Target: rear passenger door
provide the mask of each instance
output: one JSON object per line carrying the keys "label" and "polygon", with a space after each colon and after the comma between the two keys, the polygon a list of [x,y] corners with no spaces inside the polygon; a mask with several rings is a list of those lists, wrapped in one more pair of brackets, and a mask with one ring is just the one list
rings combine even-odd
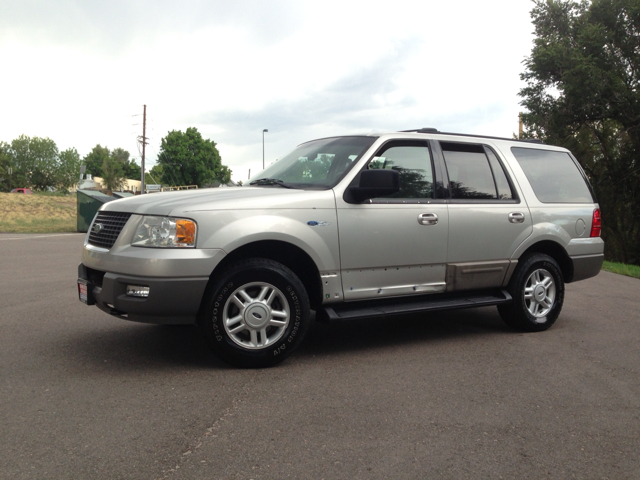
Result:
{"label": "rear passenger door", "polygon": [[435,142],[434,149],[436,155],[443,163],[449,187],[449,245],[447,257],[447,290],[467,290],[500,286],[511,263],[510,259],[517,248],[532,232],[532,219],[526,204],[520,197],[514,184],[493,147],[484,143],[442,142]]}

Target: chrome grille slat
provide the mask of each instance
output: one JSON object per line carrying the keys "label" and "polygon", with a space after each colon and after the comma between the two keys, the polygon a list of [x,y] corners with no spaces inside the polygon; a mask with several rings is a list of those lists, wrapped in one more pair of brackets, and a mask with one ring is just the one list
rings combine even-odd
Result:
{"label": "chrome grille slat", "polygon": [[97,233],[93,231],[93,226],[89,236],[88,244],[98,247],[110,249],[117,239],[121,231],[131,215],[131,213],[111,212],[99,212],[93,224],[94,226],[97,224],[101,224],[103,228]]}

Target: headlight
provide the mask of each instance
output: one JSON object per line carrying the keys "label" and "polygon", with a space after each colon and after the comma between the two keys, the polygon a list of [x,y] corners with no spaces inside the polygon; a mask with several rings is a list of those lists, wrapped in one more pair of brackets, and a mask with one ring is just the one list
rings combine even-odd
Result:
{"label": "headlight", "polygon": [[195,247],[196,235],[197,227],[195,222],[191,220],[171,217],[145,216],[142,220],[137,229],[132,244],[133,246],[150,247]]}

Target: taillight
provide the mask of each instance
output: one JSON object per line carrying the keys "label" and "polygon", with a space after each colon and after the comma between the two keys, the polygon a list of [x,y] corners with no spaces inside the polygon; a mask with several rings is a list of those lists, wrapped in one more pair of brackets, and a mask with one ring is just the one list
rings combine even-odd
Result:
{"label": "taillight", "polygon": [[590,237],[599,237],[601,234],[601,213],[599,208],[596,208],[593,212],[592,223],[590,235]]}

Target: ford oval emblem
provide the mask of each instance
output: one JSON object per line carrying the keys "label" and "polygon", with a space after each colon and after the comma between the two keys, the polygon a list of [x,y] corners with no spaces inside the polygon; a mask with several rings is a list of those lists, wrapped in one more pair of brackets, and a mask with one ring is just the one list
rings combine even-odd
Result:
{"label": "ford oval emblem", "polygon": [[307,225],[312,226],[317,226],[318,224],[318,222],[316,221],[309,221],[308,220]]}
{"label": "ford oval emblem", "polygon": [[104,228],[102,224],[98,223],[93,225],[92,232],[95,234],[99,234],[103,229]]}

